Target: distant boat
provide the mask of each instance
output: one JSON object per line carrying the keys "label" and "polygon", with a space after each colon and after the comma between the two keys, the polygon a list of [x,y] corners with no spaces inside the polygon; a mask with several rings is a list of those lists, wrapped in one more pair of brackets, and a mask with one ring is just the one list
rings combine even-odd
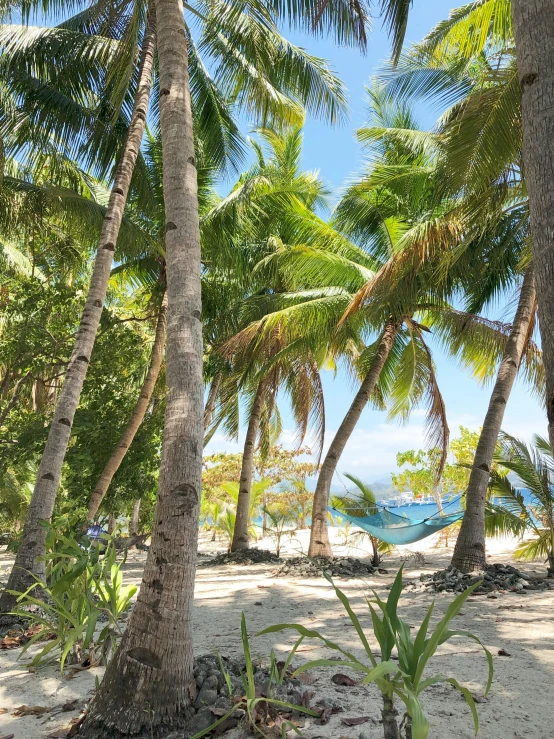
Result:
{"label": "distant boat", "polygon": [[414,495],[412,491],[407,491],[399,495],[384,502],[385,506],[391,508],[396,508],[404,506],[413,504],[414,500]]}

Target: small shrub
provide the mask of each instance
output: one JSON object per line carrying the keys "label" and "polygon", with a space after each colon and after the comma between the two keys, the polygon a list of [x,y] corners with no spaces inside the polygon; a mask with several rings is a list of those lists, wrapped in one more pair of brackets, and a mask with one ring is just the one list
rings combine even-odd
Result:
{"label": "small shrub", "polygon": [[[12,591],[17,596],[17,606],[12,613],[42,629],[25,644],[20,657],[47,633],[55,636],[36,655],[30,665],[41,666],[59,658],[62,673],[66,663],[75,664],[83,662],[86,653],[90,664],[106,664],[115,648],[116,639],[120,634],[118,621],[138,589],[134,586],[123,587],[121,563],[116,563],[116,554],[113,541],[109,538],[103,558],[99,548],[86,537],[75,539],[65,534],[49,530],[46,540],[60,547],[57,551],[49,551],[46,556],[46,581],[35,578],[36,582],[23,593]],[[95,636],[99,619],[102,612],[107,617],[107,625]],[[42,591],[40,599],[35,596],[37,588]]]}
{"label": "small shrub", "polygon": [[[374,655],[365,632],[346,595],[326,576],[347,612],[366,654],[367,662],[360,660],[337,644],[327,639],[318,631],[309,629],[299,624],[280,624],[266,628],[260,634],[272,633],[291,628],[297,631],[300,636],[319,639],[329,648],[342,654],[342,660],[321,659],[308,662],[297,670],[295,674],[314,667],[329,666],[344,666],[362,672],[364,685],[375,682],[381,693],[383,700],[382,718],[385,739],[399,739],[400,735],[396,719],[395,698],[399,699],[404,704],[405,712],[404,726],[406,739],[426,739],[429,732],[429,724],[424,714],[420,696],[428,686],[442,682],[448,682],[460,692],[469,706],[473,716],[475,732],[478,732],[478,717],[474,700],[469,690],[461,685],[454,677],[441,675],[423,679],[423,673],[438,647],[453,637],[464,636],[477,642],[484,650],[488,663],[488,678],[485,695],[489,692],[493,674],[492,656],[476,635],[466,631],[453,631],[449,629],[450,623],[459,612],[467,598],[480,583],[475,584],[456,597],[447,609],[444,616],[433,630],[429,630],[430,619],[434,609],[434,602],[429,608],[413,640],[409,624],[398,617],[398,603],[402,588],[402,567],[396,577],[386,602],[382,601],[375,592],[374,600],[368,602],[372,620],[373,633],[380,647],[380,660]],[[392,661],[393,649],[397,651],[398,663]]]}
{"label": "small shrub", "polygon": [[[288,657],[282,670],[278,669],[274,653],[272,651],[269,682],[266,691],[266,696],[260,696],[254,677],[254,667],[247,630],[245,616],[243,611],[241,618],[241,632],[245,665],[245,672],[241,677],[245,694],[226,714],[222,716],[208,728],[194,735],[191,739],[199,739],[209,734],[239,710],[245,712],[251,730],[263,737],[268,737],[262,727],[267,720],[272,709],[283,708],[289,711],[295,710],[315,717],[319,715],[316,711],[270,697],[272,684],[281,685],[286,676],[286,672],[297,649],[304,637],[297,641]],[[284,720],[281,725],[282,739],[286,739],[287,732],[292,730],[299,735],[298,729],[291,722]],[[223,661],[219,657],[220,665],[230,696],[232,692],[232,682],[229,674],[223,665]]]}

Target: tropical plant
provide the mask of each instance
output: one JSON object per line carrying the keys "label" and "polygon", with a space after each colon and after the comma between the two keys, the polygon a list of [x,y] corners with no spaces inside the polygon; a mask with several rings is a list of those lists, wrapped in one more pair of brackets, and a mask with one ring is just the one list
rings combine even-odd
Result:
{"label": "tropical plant", "polygon": [[[260,690],[255,680],[254,667],[244,611],[241,615],[241,633],[245,666],[245,672],[241,677],[244,690],[241,698],[235,701],[233,707],[206,729],[194,735],[191,739],[198,739],[210,733],[239,710],[245,712],[248,726],[254,733],[267,739],[268,735],[263,729],[269,718],[273,719],[277,717],[279,709],[304,713],[311,716],[318,716],[317,712],[305,707],[297,705],[271,697],[272,686],[282,684],[287,669],[302,639],[299,639],[287,657],[284,667],[279,672],[273,650],[270,659],[270,674],[268,683],[264,690],[264,695],[260,695]],[[220,657],[220,665],[230,696],[234,696],[231,677]],[[286,720],[279,721],[281,728],[281,736],[285,739],[289,730],[299,733],[294,724]]]}
{"label": "tropical plant", "polygon": [[[333,501],[334,507],[339,511],[344,511],[347,515],[355,517],[361,517],[372,516],[379,512],[375,495],[370,486],[365,483],[359,478],[349,473],[344,473],[344,476],[354,484],[357,490],[349,493],[344,496],[334,496]],[[363,531],[358,532],[357,537],[369,538],[373,552],[371,562],[374,567],[378,567],[382,560],[382,555],[391,551],[393,547],[386,542],[379,540],[367,532]]]}
{"label": "tropical plant", "polygon": [[503,352],[466,493],[466,511],[451,564],[462,570],[482,569],[485,563],[485,511],[486,491],[494,450],[513,383],[526,354],[535,323],[535,282],[544,266],[543,254],[539,268],[535,260],[537,254],[533,226],[529,221],[530,205],[527,201],[525,150],[531,146],[523,141],[521,79],[513,50],[511,5],[503,0],[479,0],[452,11],[450,18],[437,26],[400,61],[400,70],[387,72],[389,94],[434,96],[438,100],[455,103],[442,117],[438,130],[427,136],[426,141],[440,142],[443,162],[442,184],[451,192],[464,192],[463,215],[467,232],[480,230],[485,233],[495,219],[499,219],[489,242],[493,248],[480,277],[472,269],[467,272],[475,282],[467,295],[476,297],[480,306],[524,273],[517,310]]}
{"label": "tropical plant", "polygon": [[[321,633],[298,624],[280,624],[263,629],[258,635],[277,632],[287,629],[294,629],[303,637],[320,639],[329,649],[340,652],[341,659],[321,659],[309,661],[296,670],[296,674],[314,667],[329,666],[345,666],[363,673],[363,684],[375,683],[381,692],[383,700],[382,720],[385,739],[399,739],[400,735],[396,719],[395,698],[400,698],[405,708],[406,737],[410,739],[426,739],[429,733],[430,725],[424,714],[420,696],[429,686],[446,681],[460,692],[471,709],[476,734],[478,730],[478,717],[472,693],[453,677],[439,675],[423,679],[423,674],[439,646],[455,636],[464,636],[478,643],[486,654],[488,665],[488,677],[485,694],[489,692],[494,672],[492,656],[477,636],[470,632],[450,629],[450,623],[460,611],[464,603],[479,583],[473,585],[456,597],[434,629],[430,629],[430,620],[434,610],[433,602],[412,639],[410,626],[398,616],[398,603],[402,589],[402,567],[396,577],[385,603],[374,591],[374,600],[368,600],[374,635],[380,647],[380,662],[374,655],[360,621],[350,604],[348,597],[326,576],[346,611],[363,647],[368,663],[361,660],[338,644],[326,639]],[[396,647],[398,662],[392,661],[393,651]]]}
{"label": "tropical plant", "polygon": [[[515,558],[530,560],[543,556],[547,561],[549,577],[554,577],[554,464],[551,445],[543,438],[535,434],[531,446],[503,432],[500,437],[499,449],[495,460],[499,468],[492,473],[489,488],[494,497],[493,516],[499,516],[507,519],[506,528],[524,538],[515,551]],[[518,480],[529,491],[530,501],[515,487],[508,477],[510,473],[517,475]],[[531,531],[535,535],[528,539],[526,535]]]}
{"label": "tropical plant", "polygon": [[286,503],[282,502],[274,502],[273,504],[263,507],[263,511],[267,518],[266,531],[267,535],[274,540],[275,544],[276,553],[279,558],[280,555],[282,538],[286,535],[292,536],[296,532],[296,527],[292,528],[286,528],[296,523],[294,512],[289,509]]}
{"label": "tropical plant", "polygon": [[[20,657],[31,647],[47,638],[47,644],[39,650],[31,662],[31,666],[43,666],[59,658],[62,674],[66,664],[80,664],[86,659],[90,665],[106,664],[115,650],[117,638],[121,636],[119,620],[137,591],[137,587],[131,585],[124,587],[120,563],[116,563],[116,553],[113,540],[109,540],[101,558],[101,549],[85,536],[77,540],[71,536],[55,530],[45,523],[46,541],[57,548],[48,552],[46,558],[46,581],[38,580],[24,592],[12,591],[17,603],[13,612],[18,618],[40,628],[25,645],[21,652]],[[98,619],[102,613],[107,617],[107,624],[96,634]],[[38,598],[34,592],[38,589],[43,591]]]}

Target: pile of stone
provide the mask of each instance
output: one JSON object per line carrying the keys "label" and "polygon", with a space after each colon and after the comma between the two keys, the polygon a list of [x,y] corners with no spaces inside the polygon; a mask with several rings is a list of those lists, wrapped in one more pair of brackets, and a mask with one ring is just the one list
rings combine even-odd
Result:
{"label": "pile of stone", "polygon": [[[231,693],[229,693],[226,677],[223,673],[217,656],[209,654],[195,658],[194,671],[197,692],[194,706],[195,714],[187,724],[186,729],[171,733],[166,739],[187,739],[197,733],[204,731],[231,710],[245,693],[241,675],[245,673],[245,660],[236,660],[223,657],[222,662],[231,685]],[[306,705],[307,698],[301,682],[295,678],[286,678],[281,686],[271,685],[271,697],[296,705]],[[254,670],[254,679],[256,686],[256,691],[259,696],[265,696],[269,681],[269,669],[256,666]],[[224,731],[237,725],[245,715],[243,708],[237,708],[225,725],[219,728]]]}
{"label": "pile of stone", "polygon": [[430,574],[422,574],[418,581],[406,582],[404,590],[409,591],[460,592],[482,580],[481,585],[474,590],[474,595],[513,592],[524,594],[529,591],[542,590],[549,588],[549,582],[539,578],[531,577],[510,565],[496,564],[486,565],[484,571],[465,574],[450,565],[447,569]]}
{"label": "pile of stone", "polygon": [[274,553],[270,551],[256,548],[250,548],[243,550],[238,550],[234,552],[228,552],[222,553],[198,563],[198,567],[211,567],[229,564],[249,565],[263,563],[277,563],[281,561],[279,557]]}
{"label": "pile of stone", "polygon": [[377,570],[370,563],[361,561],[357,558],[349,557],[328,558],[324,557],[310,558],[304,556],[289,559],[277,570],[273,574],[278,577],[280,576],[297,577],[322,577],[324,572],[333,577],[363,577],[374,574]]}

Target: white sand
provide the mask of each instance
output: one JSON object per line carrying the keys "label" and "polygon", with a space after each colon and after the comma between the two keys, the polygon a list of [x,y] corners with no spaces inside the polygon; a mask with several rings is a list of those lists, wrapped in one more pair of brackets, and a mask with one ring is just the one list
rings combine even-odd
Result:
{"label": "white sand", "polygon": [[[468,600],[454,627],[474,631],[495,655],[495,676],[488,702],[478,705],[481,724],[479,736],[489,739],[541,739],[554,736],[554,620],[554,591],[530,592],[523,596],[512,592],[493,599],[482,595]],[[357,638],[340,603],[324,579],[274,578],[275,565],[236,566],[198,569],[195,593],[194,643],[196,655],[217,650],[223,654],[234,655],[241,653],[240,616],[244,610],[251,635],[268,625],[281,622],[302,622],[362,656]],[[51,666],[31,675],[17,658],[20,650],[0,651],[0,707],[8,710],[0,716],[0,736],[14,734],[15,739],[40,739],[65,726],[79,711],[38,717],[12,717],[13,709],[23,704],[54,707],[78,697],[83,705],[90,697],[101,668],[83,672],[68,681]],[[317,737],[358,739],[362,730],[368,738],[382,738],[382,728],[377,722],[380,716],[380,698],[374,686],[337,687],[330,680],[333,670],[314,670],[316,698],[329,695],[344,703],[345,712],[335,715],[327,726],[306,725],[303,735],[309,739]],[[416,565],[413,559],[406,564],[406,579],[416,578],[423,572],[432,572],[447,565],[451,551],[433,548],[435,542],[429,539],[388,556],[383,565],[391,574],[373,576],[367,580],[343,579],[338,581],[369,629],[365,599],[372,587],[384,598],[400,561],[416,550],[425,554],[425,565]],[[473,736],[471,716],[465,703],[450,685],[430,687],[424,700],[431,727],[430,736],[443,739],[468,739]],[[476,694],[482,694],[486,677],[486,660],[472,640],[456,639],[440,647],[429,674],[454,675]],[[411,624],[418,625],[433,598],[430,593],[414,592],[401,597],[401,615]],[[295,641],[293,631],[278,635],[251,639],[254,656],[266,659],[272,646],[283,654]],[[512,540],[489,541],[489,561],[511,562]],[[126,563],[126,582],[140,582],[145,554],[133,552]],[[329,649],[308,642],[296,661],[333,656]],[[308,532],[302,532],[284,547],[288,554],[307,550]],[[354,728],[341,725],[340,718],[370,715],[372,720]],[[453,595],[438,594],[433,624],[439,619]],[[543,576],[546,566],[539,562],[528,564],[516,563],[521,570]],[[202,540],[202,551],[222,551],[223,545]],[[363,556],[364,551],[336,546],[335,553]],[[4,553],[0,555],[0,565],[9,566],[12,560]],[[507,650],[512,657],[496,656],[499,649]],[[272,542],[262,541],[257,545],[270,549]]]}

